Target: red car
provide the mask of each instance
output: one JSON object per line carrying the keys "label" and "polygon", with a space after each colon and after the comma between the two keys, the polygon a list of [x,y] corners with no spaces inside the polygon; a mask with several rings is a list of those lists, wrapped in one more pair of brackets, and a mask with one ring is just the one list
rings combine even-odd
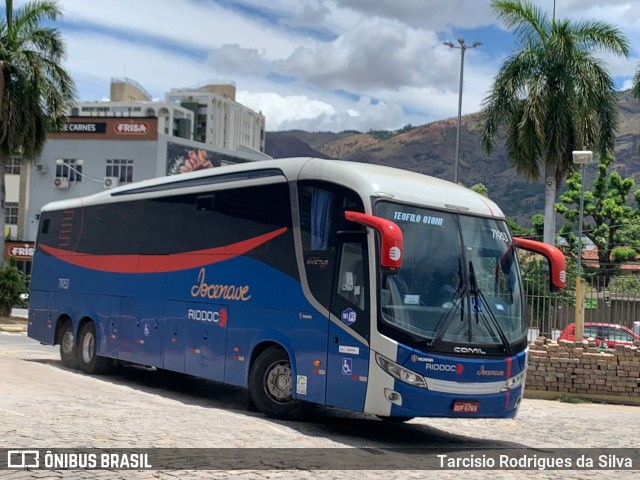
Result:
{"label": "red car", "polygon": [[[584,323],[584,339],[592,338],[596,339],[596,343],[599,347],[603,340],[607,343],[607,347],[612,348],[618,345],[633,345],[634,341],[640,341],[640,335],[636,334],[628,328],[622,325],[605,323]],[[575,341],[575,324],[573,323],[566,326],[557,340],[564,340]]]}

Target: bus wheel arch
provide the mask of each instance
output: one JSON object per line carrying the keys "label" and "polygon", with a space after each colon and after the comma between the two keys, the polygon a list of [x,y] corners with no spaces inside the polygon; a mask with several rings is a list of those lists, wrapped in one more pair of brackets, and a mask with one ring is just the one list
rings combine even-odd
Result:
{"label": "bus wheel arch", "polygon": [[62,363],[65,367],[72,369],[76,369],[79,367],[76,337],[74,332],[72,319],[67,315],[61,315],[56,324],[56,328],[54,344],[60,344],[60,355]]}
{"label": "bus wheel arch", "polygon": [[258,409],[269,417],[290,420],[298,419],[309,413],[312,404],[293,398],[294,380],[290,357],[286,350],[281,345],[271,342],[267,342],[256,347],[252,355],[249,374],[249,392],[251,399]]}
{"label": "bus wheel arch", "polygon": [[92,374],[102,374],[107,372],[111,364],[110,358],[102,357],[97,354],[98,348],[98,337],[95,322],[90,317],[85,317],[80,322],[78,327],[77,356],[80,369],[85,373]]}

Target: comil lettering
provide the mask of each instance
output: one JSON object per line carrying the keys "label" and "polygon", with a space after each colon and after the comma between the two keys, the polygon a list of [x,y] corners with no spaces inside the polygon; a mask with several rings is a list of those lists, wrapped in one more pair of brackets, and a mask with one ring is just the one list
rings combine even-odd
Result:
{"label": "comil lettering", "polygon": [[206,284],[206,273],[205,268],[202,268],[199,273],[197,279],[198,283],[191,288],[191,296],[213,299],[220,299],[242,301],[247,301],[252,297],[249,294],[250,287],[247,285],[240,286],[220,284]]}

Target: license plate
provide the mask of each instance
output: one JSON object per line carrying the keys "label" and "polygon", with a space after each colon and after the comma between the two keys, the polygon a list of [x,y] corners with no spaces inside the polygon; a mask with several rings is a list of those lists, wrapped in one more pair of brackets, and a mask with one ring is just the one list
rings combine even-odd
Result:
{"label": "license plate", "polygon": [[455,413],[478,413],[479,409],[480,401],[462,401],[458,400],[453,403],[452,410]]}

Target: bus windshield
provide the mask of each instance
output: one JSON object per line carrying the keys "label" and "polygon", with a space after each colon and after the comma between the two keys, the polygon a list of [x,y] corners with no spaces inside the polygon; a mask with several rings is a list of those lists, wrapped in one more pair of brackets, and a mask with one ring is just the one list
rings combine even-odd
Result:
{"label": "bus windshield", "polygon": [[381,275],[379,298],[382,324],[405,334],[403,338],[415,338],[421,346],[427,344],[437,350],[439,344],[499,347],[501,352],[510,351],[510,346],[523,340],[526,335],[526,326],[523,313],[521,280],[511,237],[504,221],[381,201],[376,204],[376,215],[393,221],[402,229],[404,241],[402,269],[394,275]]}

